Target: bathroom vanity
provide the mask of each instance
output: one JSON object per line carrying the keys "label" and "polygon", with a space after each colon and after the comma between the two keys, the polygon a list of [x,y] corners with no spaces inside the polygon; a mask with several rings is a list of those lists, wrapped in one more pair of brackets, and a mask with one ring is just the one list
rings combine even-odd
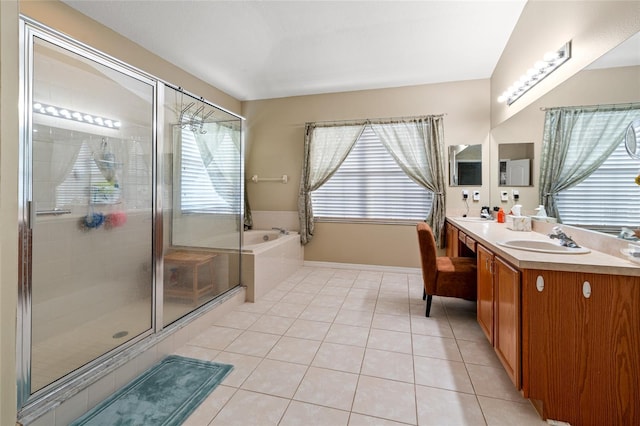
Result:
{"label": "bathroom vanity", "polygon": [[506,247],[501,242],[517,240],[532,242],[532,247],[550,241],[545,228],[527,232],[511,231],[505,224],[464,218],[447,218],[447,255],[476,255],[478,270],[478,290],[477,315],[479,323],[516,388],[531,401],[543,418],[567,422],[573,425],[636,424],[640,421],[640,288],[640,265],[625,258],[593,249],[600,246],[596,239],[575,238],[578,243],[591,249],[588,253],[576,254],[525,250]]}

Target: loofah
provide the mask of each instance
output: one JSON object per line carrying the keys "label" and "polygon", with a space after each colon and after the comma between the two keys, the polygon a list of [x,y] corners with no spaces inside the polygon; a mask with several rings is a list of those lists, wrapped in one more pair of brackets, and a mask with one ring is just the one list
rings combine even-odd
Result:
{"label": "loofah", "polygon": [[105,214],[99,213],[91,213],[87,215],[82,219],[80,221],[80,228],[87,230],[91,229],[95,229],[101,226],[105,221]]}
{"label": "loofah", "polygon": [[125,212],[119,211],[111,213],[106,216],[105,226],[109,228],[114,228],[122,226],[127,222],[127,216]]}

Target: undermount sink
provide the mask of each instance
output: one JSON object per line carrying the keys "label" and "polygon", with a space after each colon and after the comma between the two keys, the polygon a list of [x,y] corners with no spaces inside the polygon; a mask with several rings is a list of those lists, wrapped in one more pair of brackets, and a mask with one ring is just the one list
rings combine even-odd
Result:
{"label": "undermount sink", "polygon": [[562,246],[552,241],[530,240],[509,240],[507,241],[497,242],[498,245],[510,248],[530,251],[557,254],[582,254],[589,253],[590,249],[582,247],[578,248],[573,248]]}

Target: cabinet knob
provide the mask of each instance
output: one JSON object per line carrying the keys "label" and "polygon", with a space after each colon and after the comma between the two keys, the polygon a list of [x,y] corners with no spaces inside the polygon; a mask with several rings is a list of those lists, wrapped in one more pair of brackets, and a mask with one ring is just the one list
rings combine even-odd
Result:
{"label": "cabinet knob", "polygon": [[539,292],[542,292],[544,288],[544,278],[540,275],[538,275],[536,281],[536,287]]}
{"label": "cabinet knob", "polygon": [[588,299],[591,295],[591,286],[589,282],[587,281],[586,280],[583,284],[582,293],[583,291],[583,296]]}

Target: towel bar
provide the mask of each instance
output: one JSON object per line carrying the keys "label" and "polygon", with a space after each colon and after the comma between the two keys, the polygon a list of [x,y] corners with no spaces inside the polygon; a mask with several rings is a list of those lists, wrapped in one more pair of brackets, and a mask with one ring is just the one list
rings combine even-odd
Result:
{"label": "towel bar", "polygon": [[280,177],[276,178],[259,178],[258,175],[253,175],[250,180],[255,183],[264,182],[280,182],[284,184],[288,183],[288,176],[285,174]]}

